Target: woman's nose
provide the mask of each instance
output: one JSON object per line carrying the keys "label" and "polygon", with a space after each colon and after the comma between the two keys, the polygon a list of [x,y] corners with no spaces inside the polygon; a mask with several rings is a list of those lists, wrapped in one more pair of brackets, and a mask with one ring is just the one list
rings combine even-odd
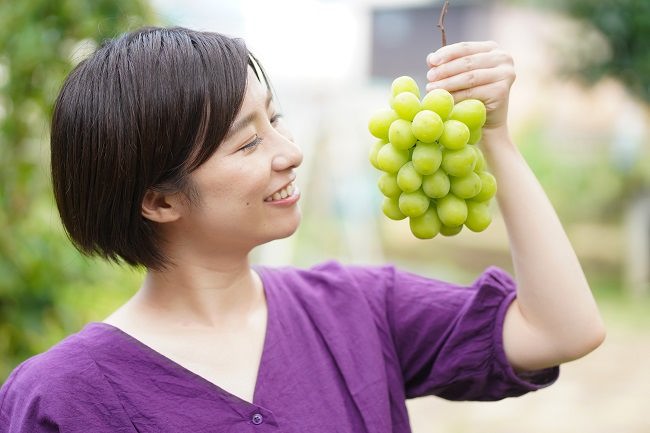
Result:
{"label": "woman's nose", "polygon": [[278,150],[273,158],[272,165],[273,170],[278,171],[282,171],[298,167],[302,163],[303,157],[302,150],[289,138],[282,135],[280,141]]}

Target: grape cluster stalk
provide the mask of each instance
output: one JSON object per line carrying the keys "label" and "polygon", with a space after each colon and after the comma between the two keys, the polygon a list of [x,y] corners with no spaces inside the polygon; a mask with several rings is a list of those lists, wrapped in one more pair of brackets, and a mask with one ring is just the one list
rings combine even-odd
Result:
{"label": "grape cluster stalk", "polygon": [[431,239],[438,235],[451,236],[458,234],[465,227],[474,232],[481,232],[489,226],[492,220],[490,204],[496,193],[497,185],[494,176],[488,172],[484,156],[478,146],[486,119],[486,108],[480,100],[468,99],[455,103],[452,95],[444,89],[434,89],[420,99],[420,90],[415,80],[408,76],[401,76],[392,81],[389,107],[376,111],[369,120],[368,130],[378,140],[370,147],[369,162],[382,173],[378,180],[378,187],[384,197],[382,205],[383,214],[394,221],[409,218],[410,231],[419,239]]}

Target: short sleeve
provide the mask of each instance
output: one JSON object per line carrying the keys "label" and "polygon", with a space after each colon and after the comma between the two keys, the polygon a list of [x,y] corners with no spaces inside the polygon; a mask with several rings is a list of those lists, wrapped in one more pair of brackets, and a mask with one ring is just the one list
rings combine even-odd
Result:
{"label": "short sleeve", "polygon": [[507,360],[503,345],[503,323],[507,309],[516,296],[515,283],[505,271],[496,267],[487,268],[471,285],[466,287],[424,277],[399,270],[389,265],[369,273],[361,273],[375,293],[371,296],[377,296],[378,281],[383,281],[380,292],[384,296],[385,319],[388,324],[401,369],[407,399],[427,395],[436,395],[449,400],[495,400],[516,396],[548,386],[556,380],[559,374],[558,367],[517,375]]}

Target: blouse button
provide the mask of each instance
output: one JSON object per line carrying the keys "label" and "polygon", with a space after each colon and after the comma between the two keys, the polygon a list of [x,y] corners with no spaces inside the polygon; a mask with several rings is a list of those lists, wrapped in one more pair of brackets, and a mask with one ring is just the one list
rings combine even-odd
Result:
{"label": "blouse button", "polygon": [[258,425],[262,424],[263,420],[263,418],[261,414],[257,413],[252,416],[252,420],[253,424]]}

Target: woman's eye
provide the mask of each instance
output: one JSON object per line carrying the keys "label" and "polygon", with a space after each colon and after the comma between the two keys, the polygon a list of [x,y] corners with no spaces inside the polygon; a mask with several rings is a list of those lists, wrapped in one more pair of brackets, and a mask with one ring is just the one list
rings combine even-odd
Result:
{"label": "woman's eye", "polygon": [[278,114],[273,115],[270,120],[270,123],[275,126],[282,117],[282,114],[276,113]]}
{"label": "woman's eye", "polygon": [[260,137],[256,135],[254,139],[250,142],[240,148],[239,150],[247,152],[249,152],[253,150],[261,143],[263,139]]}

